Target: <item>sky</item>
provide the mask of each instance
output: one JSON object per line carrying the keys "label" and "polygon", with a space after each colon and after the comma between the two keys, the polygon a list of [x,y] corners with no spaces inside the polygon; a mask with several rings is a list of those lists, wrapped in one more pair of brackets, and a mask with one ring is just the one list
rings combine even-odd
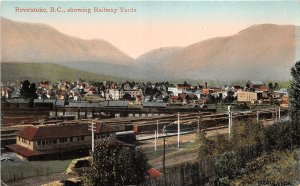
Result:
{"label": "sky", "polygon": [[[48,24],[60,31],[66,34],[84,39],[104,39],[132,57],[136,58],[144,53],[156,48],[178,46],[187,46],[200,41],[211,38],[232,35],[252,25],[268,23],[277,24],[284,24],[300,25],[300,1],[192,1],[185,2],[181,1],[74,1],[13,1],[2,1],[1,6],[1,16],[12,20]],[[45,13],[38,13],[16,12],[17,8],[21,9],[32,8],[44,8],[49,12]],[[91,9],[91,13],[83,12],[80,13],[68,12],[69,8],[82,9]],[[116,13],[108,12],[95,12],[93,8],[104,9],[117,9]],[[135,12],[121,12],[121,7],[128,9],[135,9]],[[66,12],[50,12],[51,7],[61,10]]]}

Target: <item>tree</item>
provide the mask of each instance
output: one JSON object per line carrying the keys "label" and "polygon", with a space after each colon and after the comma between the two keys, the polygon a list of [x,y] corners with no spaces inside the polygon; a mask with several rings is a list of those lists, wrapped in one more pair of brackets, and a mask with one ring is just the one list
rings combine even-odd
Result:
{"label": "tree", "polygon": [[267,151],[276,150],[281,150],[285,149],[290,148],[291,142],[292,144],[291,137],[291,129],[290,122],[278,122],[266,128],[265,132],[266,144],[265,146]]}
{"label": "tree", "polygon": [[204,160],[209,157],[214,155],[213,154],[215,149],[214,141],[206,138],[204,132],[200,132],[197,139],[199,143],[198,159],[200,160]]}
{"label": "tree", "polygon": [[27,80],[26,80],[22,82],[21,86],[20,93],[23,98],[28,98],[29,94],[30,82]]}
{"label": "tree", "polygon": [[31,83],[27,80],[24,80],[26,81],[22,82],[22,84],[20,92],[21,96],[25,99],[34,99],[38,97],[36,93],[37,87],[36,89],[36,84],[34,83],[29,84]]}
{"label": "tree", "polygon": [[295,144],[299,145],[300,143],[300,61],[297,61],[295,65],[291,69],[291,71],[292,79],[290,83],[289,96],[289,114],[291,121],[291,135],[292,143]]}
{"label": "tree", "polygon": [[28,91],[30,92],[28,93],[29,95],[28,94],[29,98],[34,99],[36,99],[38,97],[36,91],[37,90],[36,85],[35,83],[31,83]]}
{"label": "tree", "polygon": [[238,176],[242,167],[242,164],[240,159],[237,155],[237,154],[232,151],[230,151],[222,154],[220,158],[216,161],[215,166],[216,164],[217,175],[218,173],[219,178],[223,178],[227,177],[230,179],[232,179]]}
{"label": "tree", "polygon": [[274,85],[274,90],[278,90],[279,89],[279,85],[276,81]]}
{"label": "tree", "polygon": [[90,168],[84,169],[83,180],[86,185],[97,186],[126,185],[136,185],[144,181],[144,177],[146,172],[148,168],[147,160],[144,154],[139,150],[132,149],[127,147],[120,144],[114,144],[110,143],[108,139],[102,139],[104,140],[97,141],[95,145],[95,150],[92,154],[92,158],[90,162]]}
{"label": "tree", "polygon": [[273,88],[273,83],[271,81],[268,85],[268,87],[269,91],[273,91],[274,87]]}

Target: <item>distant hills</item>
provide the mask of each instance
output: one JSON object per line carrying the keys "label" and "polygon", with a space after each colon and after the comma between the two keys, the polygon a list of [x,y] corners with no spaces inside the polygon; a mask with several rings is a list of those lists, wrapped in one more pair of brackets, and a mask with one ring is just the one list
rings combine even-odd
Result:
{"label": "distant hills", "polygon": [[232,36],[226,37],[215,38],[196,43],[185,48],[169,58],[163,64],[162,69],[168,73],[175,73],[182,77],[206,78],[223,80],[222,79],[230,80],[259,79],[289,79],[289,71],[295,62],[296,58],[296,28],[300,31],[299,27],[284,25],[277,25],[265,24],[263,25],[254,25]]}
{"label": "distant hills", "polygon": [[[289,80],[289,69],[294,65],[295,61],[300,59],[300,39],[299,35],[300,31],[300,27],[291,25],[281,25],[265,24],[252,26],[232,36],[222,37],[205,40],[185,47],[171,47],[155,49],[146,53],[135,59],[132,58],[105,40],[84,40],[66,35],[47,25],[42,24],[18,22],[2,18],[1,21],[1,31],[2,37],[1,44],[2,62],[12,63],[16,66],[26,63],[39,63],[41,66],[48,63],[56,63],[55,67],[63,68],[67,68],[69,72],[76,69],[81,71],[78,75],[83,75],[84,71],[90,72],[97,77],[99,73],[101,77],[112,76],[134,79],[153,80],[200,79],[223,80],[227,81],[236,80],[258,79],[263,80]],[[25,73],[15,73],[15,79],[21,79],[30,75]],[[2,65],[2,72],[10,65]],[[10,74],[1,74],[3,79]],[[13,74],[14,69],[10,67],[10,70]]]}
{"label": "distant hills", "polygon": [[22,81],[26,79],[30,81],[43,81],[47,80],[54,81],[64,80],[73,81],[80,79],[100,81],[111,80],[115,80],[120,81],[124,78],[118,78],[114,76],[102,75],[98,74],[71,68],[56,64],[44,63],[1,63],[1,80],[5,82],[12,82],[16,80]]}
{"label": "distant hills", "polygon": [[44,63],[52,63],[79,62],[84,63],[93,62],[113,64],[129,64],[133,62],[133,59],[108,42],[100,39],[90,40],[85,40],[69,36],[60,32],[52,27],[44,24],[17,22],[2,17],[1,22],[1,36],[2,34],[1,45],[2,61],[9,62],[21,62]]}

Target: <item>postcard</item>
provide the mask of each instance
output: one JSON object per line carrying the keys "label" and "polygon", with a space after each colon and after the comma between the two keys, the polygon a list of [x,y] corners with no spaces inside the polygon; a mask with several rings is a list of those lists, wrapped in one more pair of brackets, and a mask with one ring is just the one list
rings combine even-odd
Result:
{"label": "postcard", "polygon": [[296,185],[300,183],[300,153],[299,148],[300,118],[300,1],[97,1],[18,1],[6,0],[1,2],[1,185],[146,185]]}

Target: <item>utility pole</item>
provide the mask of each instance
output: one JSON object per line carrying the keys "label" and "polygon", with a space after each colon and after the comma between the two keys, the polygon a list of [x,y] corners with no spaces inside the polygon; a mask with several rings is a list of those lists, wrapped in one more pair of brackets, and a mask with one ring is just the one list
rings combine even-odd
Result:
{"label": "utility pole", "polygon": [[198,122],[197,133],[201,132],[200,131],[200,114],[198,117]]}
{"label": "utility pole", "polygon": [[156,152],[157,148],[157,131],[155,130],[154,138],[155,150]]}
{"label": "utility pole", "polygon": [[180,116],[178,111],[178,122],[177,120],[178,128],[178,136],[177,140],[178,144],[178,148],[180,148]]}
{"label": "utility pole", "polygon": [[167,135],[166,127],[164,125],[163,131],[165,134],[164,138],[163,141],[164,139],[163,144],[163,168],[164,182],[165,184],[163,185],[167,185],[166,174],[165,165],[165,161],[166,147],[166,139],[165,139]]}
{"label": "utility pole", "polygon": [[279,114],[278,118],[280,122],[281,119],[281,109],[279,105],[279,109],[278,116]]}
{"label": "utility pole", "polygon": [[229,121],[228,119],[229,123],[228,125],[229,127],[229,136],[231,134],[232,120],[232,115],[231,106],[228,106],[228,111]]}
{"label": "utility pole", "polygon": [[259,123],[259,111],[257,109],[257,123]]}
{"label": "utility pole", "polygon": [[158,124],[159,126],[159,121],[157,119],[157,128],[156,126],[157,136],[158,134],[159,128]]}
{"label": "utility pole", "polygon": [[92,133],[92,152],[94,152],[95,142],[94,134],[95,130],[96,127],[94,126],[95,122],[95,121],[94,119],[89,127],[89,131],[90,129]]}

